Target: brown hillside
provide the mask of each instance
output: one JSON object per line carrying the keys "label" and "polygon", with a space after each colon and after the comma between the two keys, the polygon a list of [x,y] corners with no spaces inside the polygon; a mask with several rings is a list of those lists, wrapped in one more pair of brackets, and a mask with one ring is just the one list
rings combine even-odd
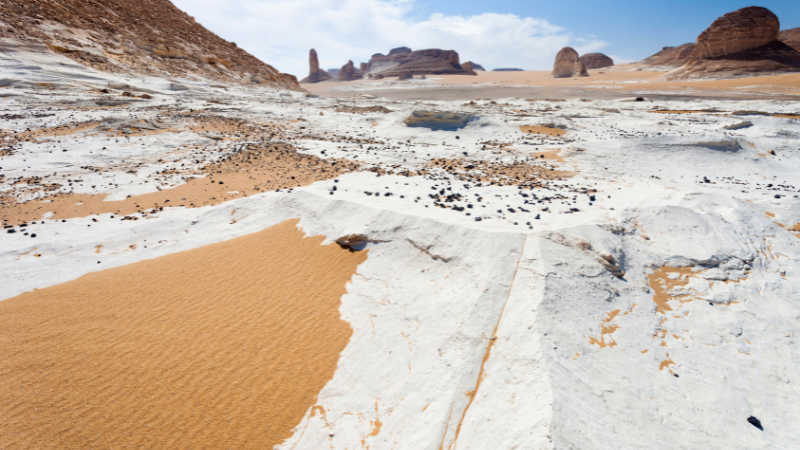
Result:
{"label": "brown hillside", "polygon": [[51,49],[85,65],[108,72],[133,71],[139,73],[162,76],[166,74],[176,76],[194,74],[225,81],[251,82],[298,90],[299,86],[294,76],[282,73],[208,30],[167,0],[0,0],[0,36],[7,43],[17,41],[44,43]]}

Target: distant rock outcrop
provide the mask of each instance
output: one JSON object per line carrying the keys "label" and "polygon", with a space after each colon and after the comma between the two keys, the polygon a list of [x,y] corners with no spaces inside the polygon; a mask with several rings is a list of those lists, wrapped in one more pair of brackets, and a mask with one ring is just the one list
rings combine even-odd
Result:
{"label": "distant rock outcrop", "polygon": [[317,53],[314,48],[310,50],[309,59],[310,71],[309,76],[300,81],[300,83],[311,84],[329,80],[333,79],[333,76],[324,70],[319,68],[319,62]]}
{"label": "distant rock outcrop", "polygon": [[473,71],[485,71],[485,69],[479,64],[469,61],[467,62],[462,64],[462,66],[463,68],[465,64],[470,64],[472,68]]}
{"label": "distant rock outcrop", "polygon": [[699,35],[692,56],[686,65],[667,75],[667,79],[682,79],[718,77],[735,77],[794,72],[800,71],[800,52],[779,40],[780,23],[778,17],[768,9],[761,7],[747,7],[725,15],[716,20],[709,28]]}
{"label": "distant rock outcrop", "polygon": [[588,76],[588,72],[582,62],[581,62],[577,51],[570,47],[565,47],[557,54],[552,75],[553,78],[569,78],[575,76]]}
{"label": "distant rock outcrop", "polygon": [[462,69],[468,73],[477,75],[475,72],[475,71],[471,62],[466,62],[462,64],[461,65]]}
{"label": "distant rock outcrop", "polygon": [[694,50],[695,45],[693,42],[676,47],[665,47],[657,53],[640,62],[640,64],[643,64],[655,66],[662,66],[679,67],[685,65],[690,59]]}
{"label": "distant rock outcrop", "polygon": [[779,39],[786,44],[796,50],[800,51],[800,27],[781,31],[779,34]]}
{"label": "distant rock outcrop", "polygon": [[282,73],[243,50],[234,43],[224,40],[204,27],[167,0],[132,1],[128,0],[91,0],[43,1],[3,1],[0,10],[0,35],[6,48],[13,48],[17,40],[23,45],[34,43],[46,43],[45,51],[53,51],[82,65],[101,71],[115,73],[132,73],[162,77],[200,76],[209,79],[227,82],[256,83],[297,90],[301,90],[296,77]]}
{"label": "distant rock outcrop", "polygon": [[595,69],[613,66],[614,64],[613,60],[605,54],[601,53],[591,53],[580,56],[580,60],[586,69]]}
{"label": "distant rock outcrop", "polygon": [[389,55],[376,54],[371,57],[366,74],[381,74],[387,77],[410,73],[414,75],[431,75],[454,74],[475,75],[474,71],[465,70],[460,63],[458,53],[453,50],[430,49],[413,51],[406,46],[390,50]]}
{"label": "distant rock outcrop", "polygon": [[492,70],[492,71],[499,72],[519,71],[523,71],[523,69],[517,68],[497,68]]}
{"label": "distant rock outcrop", "polygon": [[355,69],[354,63],[351,60],[341,68],[338,74],[337,81],[351,81],[355,80],[362,79],[362,74],[358,73]]}

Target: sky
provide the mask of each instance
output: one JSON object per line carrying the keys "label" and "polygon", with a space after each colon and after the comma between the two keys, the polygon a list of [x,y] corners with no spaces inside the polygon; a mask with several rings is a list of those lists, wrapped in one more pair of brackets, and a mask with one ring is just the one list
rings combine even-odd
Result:
{"label": "sky", "polygon": [[438,48],[458,51],[462,62],[474,61],[488,69],[510,67],[532,70],[551,70],[557,51],[566,46],[572,46],[580,53],[601,52],[611,56],[617,63],[634,62],[650,56],[665,46],[675,46],[691,42],[719,16],[746,6],[761,6],[769,8],[780,18],[782,29],[800,27],[800,7],[797,0],[763,0],[758,3],[735,0],[619,0],[613,1],[587,0],[212,0],[172,0],[175,5],[195,17],[197,21],[226,40],[232,41],[258,58],[284,72],[303,78],[309,73],[308,52],[312,47],[318,51],[321,68],[339,68],[351,59],[357,65],[368,60],[375,53],[387,54],[391,48],[406,46],[413,49]]}

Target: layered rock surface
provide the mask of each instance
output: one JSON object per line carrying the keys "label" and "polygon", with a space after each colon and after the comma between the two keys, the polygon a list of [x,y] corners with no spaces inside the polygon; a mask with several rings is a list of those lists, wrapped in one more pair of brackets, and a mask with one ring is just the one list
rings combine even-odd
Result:
{"label": "layered rock surface", "polygon": [[580,56],[580,61],[586,69],[595,69],[613,66],[614,62],[611,58],[606,55],[602,53],[591,53]]}
{"label": "layered rock surface", "polygon": [[748,7],[724,15],[715,21],[709,28],[699,35],[691,57],[686,65],[668,75],[668,79],[679,79],[713,77],[733,77],[792,72],[800,71],[800,53],[779,39],[780,22],[777,16],[768,9],[760,7]]}
{"label": "layered rock surface", "polygon": [[577,52],[571,47],[564,47],[557,55],[552,74],[553,78],[569,78],[575,76],[588,76],[586,68],[581,61]]}
{"label": "layered rock surface", "polygon": [[0,38],[7,39],[5,47],[12,49],[20,45],[40,44],[41,51],[52,51],[63,55],[82,65],[107,72],[136,72],[141,74],[179,76],[196,75],[219,80],[266,84],[278,87],[300,90],[297,80],[293,75],[284,74],[208,30],[167,0],[107,0],[100,2],[90,0],[9,2],[4,0],[0,9]]}

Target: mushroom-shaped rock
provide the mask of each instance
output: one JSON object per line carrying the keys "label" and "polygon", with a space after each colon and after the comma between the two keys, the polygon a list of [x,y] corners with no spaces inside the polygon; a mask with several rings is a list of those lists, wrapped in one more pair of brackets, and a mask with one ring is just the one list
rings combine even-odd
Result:
{"label": "mushroom-shaped rock", "polygon": [[576,50],[570,47],[564,47],[557,55],[552,74],[553,78],[569,78],[575,76],[588,76],[585,66],[581,62],[578,54]]}

